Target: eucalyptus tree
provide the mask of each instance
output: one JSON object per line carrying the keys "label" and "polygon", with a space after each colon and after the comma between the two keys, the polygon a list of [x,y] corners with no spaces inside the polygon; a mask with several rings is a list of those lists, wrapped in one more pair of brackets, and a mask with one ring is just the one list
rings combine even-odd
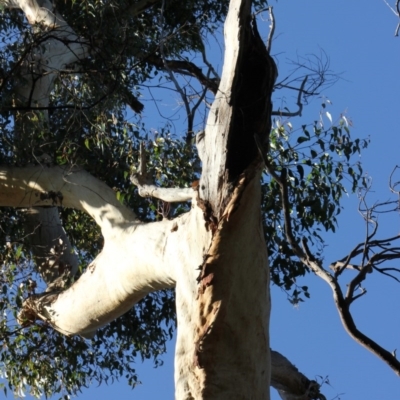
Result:
{"label": "eucalyptus tree", "polygon": [[[331,279],[321,263],[319,227],[334,230],[346,176],[350,177],[353,191],[364,182],[361,167],[350,160],[367,143],[351,139],[345,119],[327,130],[317,124],[287,136],[291,124],[271,126],[271,115],[301,115],[302,97],[314,94],[322,82],[306,75],[299,83],[298,111],[272,110],[272,91],[285,85],[285,80],[277,81],[277,66],[269,53],[273,28],[265,44],[257,29],[257,14],[271,11],[265,1],[94,1],[2,0],[1,104],[0,197],[3,244],[1,280],[3,285],[1,335],[4,343],[0,359],[11,389],[17,392],[28,387],[33,395],[60,393],[66,397],[93,380],[101,381],[126,376],[132,386],[137,379],[132,363],[136,356],[158,358],[177,323],[175,378],[177,399],[269,398],[269,385],[276,387],[283,399],[304,398],[324,399],[318,383],[305,377],[285,357],[269,348],[269,279],[292,291],[292,302],[308,289],[296,287],[296,278],[311,270],[327,280]],[[166,127],[151,139],[139,117],[126,118],[126,107],[137,113],[146,113],[139,89],[158,80],[173,83],[186,111],[187,128],[183,139],[173,139]],[[221,78],[207,59],[205,42],[225,22],[225,55]],[[195,133],[197,109],[210,103],[205,130]],[[194,52],[201,57],[200,67],[188,57]],[[189,82],[182,87],[176,75],[184,76]],[[349,266],[342,263],[336,278]]]}

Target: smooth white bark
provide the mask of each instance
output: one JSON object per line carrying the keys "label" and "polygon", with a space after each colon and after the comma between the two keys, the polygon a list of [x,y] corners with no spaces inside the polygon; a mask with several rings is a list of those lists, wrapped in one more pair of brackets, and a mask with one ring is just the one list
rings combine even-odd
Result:
{"label": "smooth white bark", "polygon": [[[59,167],[51,168],[4,168],[0,168],[0,206],[25,206],[51,203],[55,200],[47,198],[49,192],[64,194],[63,205],[83,210],[94,216],[107,232],[107,239],[103,250],[81,278],[69,289],[60,293],[51,293],[31,298],[25,306],[29,310],[32,306],[40,317],[48,321],[58,330],[67,335],[78,334],[89,337],[100,327],[127,311],[144,296],[154,290],[177,286],[178,338],[177,342],[175,374],[177,399],[189,398],[191,377],[193,372],[196,344],[192,336],[198,321],[194,312],[198,287],[197,280],[204,253],[210,245],[211,234],[204,227],[204,217],[197,206],[189,213],[172,221],[165,220],[161,222],[146,224],[135,222],[135,216],[117,201],[114,192],[105,185],[82,170],[68,171]],[[294,399],[301,393],[306,394],[307,390],[315,388],[289,361],[278,353],[272,352],[272,385],[278,389],[283,399]],[[240,267],[245,275],[238,283],[239,304],[243,305],[242,313],[250,319],[248,324],[244,323],[240,327],[256,326],[241,295],[244,290],[243,283],[248,282],[256,298],[256,288],[248,275],[252,269],[234,253],[229,255],[240,263]],[[240,254],[243,237],[250,238],[257,248],[263,246],[254,242],[254,234],[246,234],[245,233],[235,240],[236,249]],[[237,307],[231,306],[234,313],[233,324],[237,322]],[[247,346],[260,346],[246,339]],[[117,225],[109,221],[119,221]],[[257,275],[253,278],[260,282]],[[243,204],[247,212],[251,211]],[[235,353],[228,347],[229,352]]]}
{"label": "smooth white bark", "polygon": [[316,381],[311,381],[296,368],[288,359],[278,352],[271,350],[271,361],[272,367],[271,384],[278,392],[282,400],[304,400],[315,399],[326,400],[325,396],[322,395],[319,390],[320,386]]}
{"label": "smooth white bark", "polygon": [[187,225],[196,226],[191,220],[193,212],[172,221],[165,220],[157,223],[144,224],[137,221],[134,214],[117,200],[113,190],[83,170],[68,170],[59,167],[47,168],[24,168],[2,167],[0,171],[0,206],[24,207],[57,204],[82,210],[93,217],[101,228],[105,241],[104,248],[76,283],[62,293],[54,292],[31,298],[25,306],[26,309],[33,308],[39,316],[48,321],[59,331],[68,335],[75,334],[87,335],[126,312],[138,301],[152,291],[174,286],[178,272],[182,267],[182,263],[189,262],[194,256],[187,251]]}
{"label": "smooth white bark", "polygon": [[[48,124],[48,116],[49,96],[54,87],[54,82],[60,72],[66,68],[69,64],[74,63],[87,56],[88,52],[88,47],[67,24],[63,18],[56,11],[51,1],[47,0],[14,0],[1,2],[7,7],[21,9],[24,13],[33,30],[42,34],[37,36],[37,42],[23,61],[19,73],[21,79],[15,81],[16,104],[22,111],[17,113],[15,123],[15,140],[22,145],[21,154],[32,152],[30,156],[38,160],[43,158],[41,154],[35,154],[38,149],[30,148],[28,144],[31,131],[39,127],[31,122],[32,112],[35,108],[40,108],[41,112],[36,112],[37,119],[44,129]],[[46,283],[53,288],[57,286],[62,287],[69,276],[74,276],[78,269],[78,259],[63,228],[56,208],[28,210],[25,217],[26,221],[26,231],[29,236],[39,272]]]}
{"label": "smooth white bark", "polygon": [[[39,315],[50,322],[57,330],[67,335],[80,334],[87,337],[96,330],[120,316],[132,308],[135,303],[151,292],[156,290],[174,287],[178,267],[185,254],[182,248],[182,235],[179,229],[172,230],[174,221],[164,221],[151,224],[133,224],[122,229],[115,228],[115,236],[106,238],[103,250],[87,268],[84,274],[68,289],[58,294],[53,293],[34,299],[35,305]],[[175,223],[184,228],[186,218],[182,217]]]}
{"label": "smooth white bark", "polygon": [[117,199],[114,191],[105,184],[82,169],[70,167],[45,167],[37,166],[28,168],[0,167],[0,206],[9,206],[22,208],[40,206],[65,206],[87,212],[96,222],[100,226],[105,237],[117,226],[121,227],[136,220],[135,214],[129,209],[121,204]]}
{"label": "smooth white bark", "polygon": [[164,188],[158,187],[151,183],[146,182],[137,174],[131,176],[131,182],[137,186],[139,195],[142,197],[152,197],[160,199],[166,202],[184,202],[192,199],[195,194],[193,188]]}
{"label": "smooth white bark", "polygon": [[49,103],[49,96],[53,88],[54,81],[61,71],[71,64],[79,61],[87,56],[89,48],[81,38],[79,38],[73,30],[56,10],[50,0],[14,0],[11,2],[5,2],[12,7],[21,9],[24,13],[27,19],[34,29],[39,29],[43,32],[43,36],[38,44],[32,51],[29,58],[23,62],[23,68],[21,72],[23,79],[22,83],[18,89],[21,104],[31,107],[48,107]]}

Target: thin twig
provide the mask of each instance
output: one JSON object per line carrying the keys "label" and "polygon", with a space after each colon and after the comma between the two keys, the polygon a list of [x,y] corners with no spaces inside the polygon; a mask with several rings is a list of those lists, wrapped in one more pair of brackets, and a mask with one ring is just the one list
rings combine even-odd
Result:
{"label": "thin twig", "polygon": [[[212,65],[208,60],[206,56],[205,47],[203,42],[202,45],[202,46],[200,51],[202,55],[202,57],[204,64],[208,67],[210,72],[212,72],[215,78],[219,81],[220,79],[220,77]],[[209,78],[209,76],[206,77]]]}
{"label": "thin twig", "polygon": [[399,8],[399,4],[400,0],[397,0],[396,5],[396,9],[399,11],[395,12],[397,11],[391,6],[389,4],[386,0],[383,0],[384,2],[389,8],[396,16],[399,16],[400,13]]}
{"label": "thin twig", "polygon": [[393,271],[399,273],[400,273],[400,270],[397,268],[391,267],[393,268],[382,268],[374,267],[374,269],[378,272],[391,278],[400,283],[400,279],[395,276],[387,271]]}
{"label": "thin twig", "polygon": [[304,88],[308,78],[307,74],[304,78],[300,87],[298,90],[297,102],[298,110],[295,112],[285,112],[278,110],[279,111],[274,111],[273,110],[272,115],[277,115],[285,117],[287,117],[302,116],[303,104],[301,100],[301,96],[305,93]]}

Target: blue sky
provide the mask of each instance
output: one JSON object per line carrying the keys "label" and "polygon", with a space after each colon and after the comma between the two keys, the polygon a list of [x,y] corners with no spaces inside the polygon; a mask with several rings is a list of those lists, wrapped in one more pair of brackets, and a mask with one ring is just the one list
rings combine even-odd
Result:
{"label": "blue sky", "polygon": [[[352,135],[371,139],[370,147],[363,154],[361,159],[364,169],[373,179],[373,192],[370,201],[389,199],[388,180],[393,167],[399,162],[400,134],[400,80],[398,76],[400,65],[400,39],[393,36],[398,21],[382,0],[370,0],[362,2],[354,0],[319,1],[303,0],[273,2],[276,21],[276,29],[272,52],[279,60],[279,65],[284,71],[286,60],[307,54],[319,54],[321,49],[330,57],[332,71],[341,74],[341,79],[323,93],[332,101],[329,111],[335,120],[344,112],[353,122]],[[334,307],[330,288],[317,277],[310,275],[299,284],[308,285],[312,297],[295,309],[286,299],[286,295],[276,287],[272,287],[271,347],[285,355],[309,378],[328,377],[330,385],[325,384],[322,390],[328,399],[357,400],[394,400],[400,398],[400,380],[385,364],[352,340],[344,330]],[[398,309],[400,298],[400,285],[389,279],[371,275],[366,284],[368,294],[356,302],[352,310],[357,326],[389,350],[400,349],[400,315]],[[138,360],[137,371],[143,384],[132,391],[123,382],[86,389],[78,398],[83,400],[128,399],[148,400],[173,399],[173,361],[174,343],[170,342],[163,366],[154,370],[151,363]],[[344,211],[339,219],[339,228],[336,233],[325,236],[326,242],[325,261],[329,263],[343,257],[358,243],[364,239],[365,228],[357,209],[357,200],[354,195],[343,200]],[[304,111],[303,117],[291,120],[294,127],[319,119],[320,99],[315,99]],[[394,214],[387,219],[381,218],[381,237],[398,233],[400,228],[400,215]],[[161,117],[154,113],[146,114],[146,123],[156,128],[163,123]],[[213,55],[217,60],[220,49],[216,48]],[[272,400],[279,399],[276,393],[272,393]]]}

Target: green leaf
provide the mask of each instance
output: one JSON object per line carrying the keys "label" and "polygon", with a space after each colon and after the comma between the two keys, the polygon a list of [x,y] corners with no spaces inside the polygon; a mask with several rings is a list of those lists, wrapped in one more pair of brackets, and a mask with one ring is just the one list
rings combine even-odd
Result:
{"label": "green leaf", "polygon": [[300,136],[299,138],[298,136],[297,143],[300,143],[298,144],[308,141],[309,139],[308,137]]}
{"label": "green leaf", "polygon": [[301,165],[297,165],[297,169],[300,176],[300,179],[303,180],[304,176],[304,169]]}
{"label": "green leaf", "polygon": [[311,149],[310,151],[311,155],[311,158],[316,158],[318,154],[315,150]]}
{"label": "green leaf", "polygon": [[23,249],[22,245],[19,245],[16,250],[15,253],[15,258],[18,260],[20,257],[22,253],[22,247]]}

